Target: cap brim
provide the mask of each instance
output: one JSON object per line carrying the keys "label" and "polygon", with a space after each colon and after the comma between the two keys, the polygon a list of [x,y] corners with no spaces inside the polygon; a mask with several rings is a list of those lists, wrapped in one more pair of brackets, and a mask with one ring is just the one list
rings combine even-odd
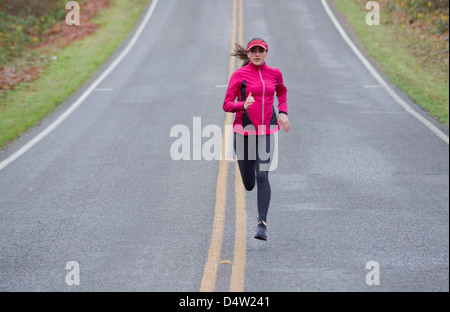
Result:
{"label": "cap brim", "polygon": [[262,47],[263,49],[267,51],[267,47],[262,45],[258,43],[251,45],[247,48],[247,52],[251,49],[256,46]]}

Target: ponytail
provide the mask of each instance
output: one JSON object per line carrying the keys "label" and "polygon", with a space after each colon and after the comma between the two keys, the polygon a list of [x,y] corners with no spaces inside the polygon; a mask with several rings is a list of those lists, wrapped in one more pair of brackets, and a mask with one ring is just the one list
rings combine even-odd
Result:
{"label": "ponytail", "polygon": [[237,57],[242,63],[242,67],[243,67],[249,64],[250,60],[247,55],[247,52],[245,48],[239,44],[235,42],[234,46],[234,50],[231,54],[231,56]]}

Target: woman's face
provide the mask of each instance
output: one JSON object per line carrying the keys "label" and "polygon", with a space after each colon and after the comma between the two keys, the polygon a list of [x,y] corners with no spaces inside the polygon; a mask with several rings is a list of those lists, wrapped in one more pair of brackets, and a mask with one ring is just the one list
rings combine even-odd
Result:
{"label": "woman's face", "polygon": [[252,63],[255,65],[259,66],[263,65],[267,56],[267,52],[263,47],[255,46],[250,49],[247,54],[250,61]]}

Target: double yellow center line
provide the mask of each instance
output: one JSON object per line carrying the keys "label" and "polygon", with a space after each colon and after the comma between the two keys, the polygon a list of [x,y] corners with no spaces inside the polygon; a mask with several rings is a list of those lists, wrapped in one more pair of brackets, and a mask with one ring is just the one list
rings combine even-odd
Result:
{"label": "double yellow center line", "polygon": [[[225,219],[226,197],[228,162],[225,157],[226,153],[226,148],[233,145],[229,144],[232,139],[228,131],[224,131],[222,142],[222,157],[220,161],[216,190],[216,197],[215,212],[213,224],[213,228],[207,262],[206,262],[200,289],[201,292],[210,292],[214,291],[218,267],[221,263],[221,255]],[[229,292],[243,292],[246,255],[246,218],[245,195],[238,166],[235,162],[235,203],[236,207],[235,220],[235,234],[234,257],[232,263],[232,267]],[[233,51],[234,43],[236,42],[243,43],[243,0],[233,0],[231,44],[230,52]],[[236,68],[236,62],[234,57],[230,56],[229,71],[229,79]],[[225,129],[231,125],[234,113],[226,113],[225,125]],[[224,263],[231,263],[228,261],[222,261]]]}

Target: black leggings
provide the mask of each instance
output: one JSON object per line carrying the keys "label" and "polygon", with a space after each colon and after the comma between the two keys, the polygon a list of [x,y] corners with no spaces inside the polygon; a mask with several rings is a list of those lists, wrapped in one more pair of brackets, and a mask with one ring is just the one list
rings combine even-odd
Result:
{"label": "black leggings", "polygon": [[[268,177],[270,162],[272,157],[270,148],[271,140],[271,136],[269,135],[248,136],[234,133],[234,150],[235,150],[243,184],[247,191],[253,190],[256,181],[257,187],[257,200],[259,219],[260,220],[266,221],[271,195],[271,189]],[[264,150],[264,144],[266,148]]]}

